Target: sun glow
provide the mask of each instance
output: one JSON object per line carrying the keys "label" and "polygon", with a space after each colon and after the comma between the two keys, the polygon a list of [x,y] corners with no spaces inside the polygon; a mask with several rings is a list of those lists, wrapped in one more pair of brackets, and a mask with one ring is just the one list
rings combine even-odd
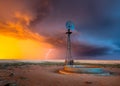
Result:
{"label": "sun glow", "polygon": [[12,37],[4,36],[0,35],[0,59],[44,59],[45,56],[47,51],[48,51],[48,48],[52,46],[48,44],[43,42],[39,42],[29,39],[26,40],[14,38]]}

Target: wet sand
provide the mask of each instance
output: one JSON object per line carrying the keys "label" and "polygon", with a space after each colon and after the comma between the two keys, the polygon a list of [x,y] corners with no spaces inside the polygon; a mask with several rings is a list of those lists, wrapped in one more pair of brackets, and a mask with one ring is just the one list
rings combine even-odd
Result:
{"label": "wet sand", "polygon": [[59,66],[53,65],[49,66],[35,65],[22,65],[24,66],[11,67],[11,66],[5,69],[6,68],[0,69],[0,86],[5,86],[5,84],[10,83],[16,83],[17,85],[18,86],[120,86],[120,68],[112,68],[110,67],[104,68],[112,72],[113,72],[117,73],[117,75],[105,76],[96,75],[92,74],[59,74],[58,71],[59,70],[63,68],[63,66]]}

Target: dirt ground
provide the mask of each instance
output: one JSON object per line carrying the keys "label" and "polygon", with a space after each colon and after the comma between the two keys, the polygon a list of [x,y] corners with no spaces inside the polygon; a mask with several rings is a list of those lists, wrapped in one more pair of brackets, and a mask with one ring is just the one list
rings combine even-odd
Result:
{"label": "dirt ground", "polygon": [[[120,86],[120,68],[104,68],[106,69],[112,72],[118,73],[116,75],[106,76],[97,75],[91,74],[59,74],[58,71],[59,70],[63,68],[63,66],[53,66],[55,65],[48,66],[32,65],[23,65],[25,66],[15,67],[9,67],[5,69],[0,69],[0,86]],[[12,83],[17,85],[7,85],[7,83]]]}

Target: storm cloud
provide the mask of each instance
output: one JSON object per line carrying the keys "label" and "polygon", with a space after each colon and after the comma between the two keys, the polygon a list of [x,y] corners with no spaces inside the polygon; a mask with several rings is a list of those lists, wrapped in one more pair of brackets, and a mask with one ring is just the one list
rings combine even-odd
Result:
{"label": "storm cloud", "polygon": [[[66,44],[66,33],[65,35],[66,30],[65,25],[66,21],[71,20],[75,23],[75,29],[73,32],[71,40],[72,40],[72,52],[73,58],[81,59],[83,57],[87,58],[88,57],[93,59],[97,57],[100,57],[96,59],[104,59],[101,57],[105,56],[109,59],[114,59],[115,55],[119,60],[120,58],[120,57],[118,53],[120,52],[120,38],[119,40],[120,34],[120,9],[119,11],[120,5],[120,1],[118,0],[66,0],[16,0],[11,0],[13,1],[7,0],[0,0],[0,27],[4,27],[4,29],[0,29],[0,34],[10,35],[7,33],[10,32],[14,35],[12,36],[18,36],[21,38],[21,35],[17,33],[21,32],[23,37],[22,38],[28,38],[39,39],[40,36],[44,37],[45,41],[46,42],[52,45],[57,50],[58,50],[60,56],[56,57],[57,58],[64,58],[65,56]],[[7,28],[11,25],[8,21],[12,21],[15,25],[18,20],[20,20],[18,24],[22,24],[23,27],[21,27],[22,29],[11,28]],[[113,56],[113,57],[109,58],[109,56]],[[8,6],[6,7],[3,6]]]}
{"label": "storm cloud", "polygon": [[[65,1],[63,0],[53,1],[53,10],[49,16],[44,20],[42,24],[40,24],[41,26],[45,28],[45,30],[48,28],[53,30],[47,30],[50,32],[46,34],[51,34],[51,33],[55,34],[55,38],[54,36],[53,38],[57,39],[56,42],[62,40],[65,42],[60,43],[56,43],[64,47],[66,47],[62,44],[66,42],[62,39],[64,38],[59,38],[63,36],[61,36],[54,33],[60,33],[62,34],[60,35],[65,35],[63,31],[63,34],[60,32],[62,31],[60,30],[65,31],[65,23],[67,20],[71,20],[75,23],[76,29],[75,27],[75,31],[73,31],[74,35],[72,35],[72,41],[73,53],[73,57],[81,58],[82,57],[89,57],[93,59],[97,57],[100,57],[96,59],[104,59],[101,57],[106,56],[107,59],[114,59],[115,57],[118,59],[120,58],[118,53],[120,52],[120,46],[119,48],[120,41],[119,36],[120,38],[120,33],[119,35],[120,29],[120,23],[119,25],[120,19],[120,9],[119,11],[120,5],[120,1],[118,0],[102,0],[98,1],[94,0],[67,0]],[[46,24],[51,27],[44,26],[46,25],[43,24],[47,22],[50,22]],[[113,56],[113,58],[108,58],[111,56]],[[116,52],[117,50],[117,54]]]}

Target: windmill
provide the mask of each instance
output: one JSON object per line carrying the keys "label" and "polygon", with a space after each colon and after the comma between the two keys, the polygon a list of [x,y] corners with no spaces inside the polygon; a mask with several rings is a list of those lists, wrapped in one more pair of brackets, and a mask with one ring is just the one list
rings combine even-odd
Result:
{"label": "windmill", "polygon": [[74,30],[74,23],[70,21],[67,21],[66,23],[67,33],[66,31],[67,37],[67,50],[65,62],[64,68],[61,70],[59,70],[59,73],[63,74],[76,73],[80,73],[93,74],[106,75],[104,76],[108,75],[107,76],[111,74],[111,73],[106,70],[102,69],[101,66],[96,66],[92,65],[94,66],[90,65],[74,65],[74,61],[71,55],[71,41],[70,37],[72,33],[71,30]]}
{"label": "windmill", "polygon": [[74,23],[72,21],[67,21],[66,24],[67,33],[66,31],[67,37],[67,50],[66,54],[65,65],[73,65],[74,61],[73,63],[73,59],[71,55],[71,38],[70,38],[72,33],[71,30],[74,30]]}

